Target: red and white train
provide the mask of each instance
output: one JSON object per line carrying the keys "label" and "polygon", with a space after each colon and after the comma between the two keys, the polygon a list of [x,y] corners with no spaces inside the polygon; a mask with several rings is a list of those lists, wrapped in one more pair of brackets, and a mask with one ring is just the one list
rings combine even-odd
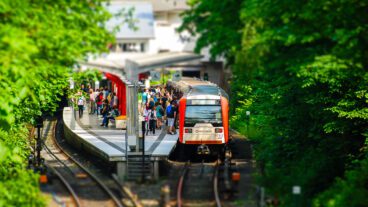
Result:
{"label": "red and white train", "polygon": [[192,150],[200,155],[224,155],[229,139],[229,98],[225,91],[217,86],[216,84],[198,79],[183,77],[179,82],[168,82],[168,88],[175,91],[174,93],[179,94],[179,128],[179,137],[177,146],[181,152],[188,153]]}

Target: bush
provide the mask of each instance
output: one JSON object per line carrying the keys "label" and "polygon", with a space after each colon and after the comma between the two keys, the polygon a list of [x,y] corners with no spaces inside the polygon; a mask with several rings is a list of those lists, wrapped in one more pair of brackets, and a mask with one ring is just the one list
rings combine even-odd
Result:
{"label": "bush", "polygon": [[368,179],[368,159],[366,158],[357,169],[351,170],[346,172],[345,178],[338,178],[334,184],[327,190],[315,199],[314,204],[315,207],[344,207],[351,206],[360,207],[367,206],[368,202],[368,185],[367,187]]}
{"label": "bush", "polygon": [[26,165],[25,161],[30,152],[27,141],[28,131],[25,126],[18,126],[7,132],[0,130],[0,206],[45,206],[44,198],[41,195],[38,181],[39,175],[32,172],[33,171],[26,170]]}

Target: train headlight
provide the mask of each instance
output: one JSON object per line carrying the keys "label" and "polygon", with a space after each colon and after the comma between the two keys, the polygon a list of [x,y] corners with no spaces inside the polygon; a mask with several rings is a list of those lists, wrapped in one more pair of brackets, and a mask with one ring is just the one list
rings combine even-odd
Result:
{"label": "train headlight", "polygon": [[215,133],[222,133],[223,131],[223,129],[221,128],[216,128],[215,131]]}
{"label": "train headlight", "polygon": [[190,129],[186,128],[185,131],[185,133],[192,133],[192,129]]}

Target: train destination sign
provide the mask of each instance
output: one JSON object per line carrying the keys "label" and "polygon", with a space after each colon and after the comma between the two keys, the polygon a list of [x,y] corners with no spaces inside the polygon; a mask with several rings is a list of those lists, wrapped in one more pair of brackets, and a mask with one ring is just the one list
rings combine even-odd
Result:
{"label": "train destination sign", "polygon": [[219,104],[218,101],[219,100],[210,100],[202,99],[204,100],[199,99],[197,100],[188,100],[188,104],[195,105],[215,105]]}

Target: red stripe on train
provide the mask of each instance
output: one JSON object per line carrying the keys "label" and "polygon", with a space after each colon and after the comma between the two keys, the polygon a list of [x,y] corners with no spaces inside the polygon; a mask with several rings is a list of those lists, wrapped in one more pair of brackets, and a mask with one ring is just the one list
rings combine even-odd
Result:
{"label": "red stripe on train", "polygon": [[179,104],[179,142],[182,143],[183,143],[184,124],[185,120],[186,103],[186,97],[185,99],[184,97],[180,99]]}
{"label": "red stripe on train", "polygon": [[186,139],[185,144],[223,144],[223,143],[220,139],[219,141],[215,140],[209,140],[199,141],[201,140],[197,141],[193,141],[187,140]]}

